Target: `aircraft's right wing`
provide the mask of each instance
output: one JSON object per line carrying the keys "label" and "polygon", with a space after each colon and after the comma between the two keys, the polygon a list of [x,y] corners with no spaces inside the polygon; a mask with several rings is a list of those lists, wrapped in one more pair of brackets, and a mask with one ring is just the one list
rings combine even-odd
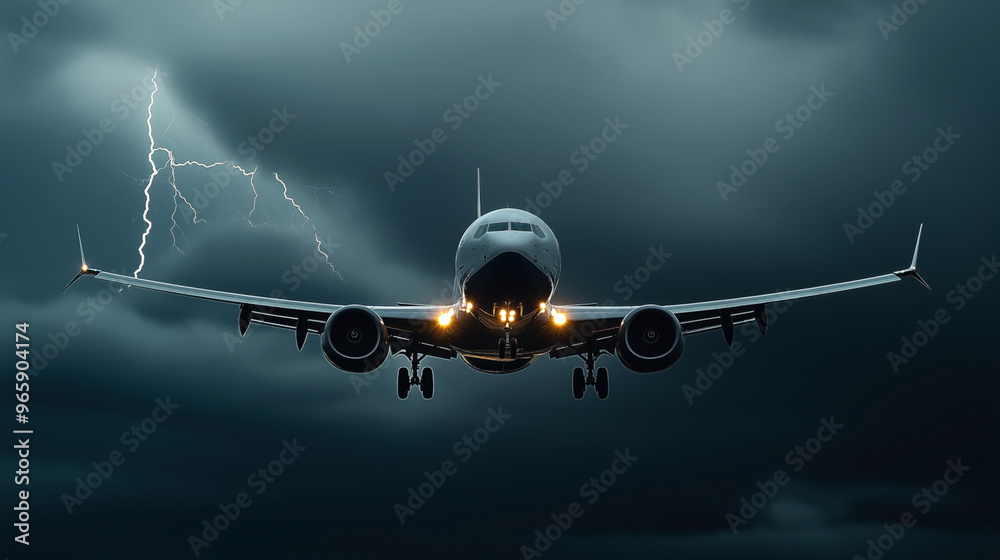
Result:
{"label": "aircraft's right wing", "polygon": [[[930,285],[917,273],[917,260],[923,225],[919,228],[910,268],[886,274],[839,283],[759,295],[701,302],[667,305],[661,306],[676,316],[685,335],[721,329],[728,343],[732,345],[734,325],[755,321],[762,334],[766,329],[766,305],[775,303],[864,288],[898,281],[906,277],[912,277],[930,290]],[[600,349],[612,351],[617,330],[625,316],[639,306],[555,306],[556,310],[564,315],[568,326],[576,332],[595,332],[589,343]],[[554,357],[561,357],[577,353],[576,345],[557,348],[550,353]]]}

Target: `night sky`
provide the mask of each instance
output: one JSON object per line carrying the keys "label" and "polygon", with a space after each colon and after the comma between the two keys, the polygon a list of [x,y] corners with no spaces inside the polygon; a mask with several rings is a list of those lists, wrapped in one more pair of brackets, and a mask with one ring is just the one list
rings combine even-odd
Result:
{"label": "night sky", "polygon": [[[516,1],[156,2],[6,1],[1,8],[0,167],[4,176],[0,214],[0,332],[13,344],[16,323],[30,322],[30,484],[7,486],[2,505],[8,537],[0,555],[12,558],[610,558],[883,559],[1000,557],[997,312],[1000,303],[997,79],[996,2],[911,0]],[[425,360],[437,373],[434,399],[395,396],[397,356],[366,377],[332,369],[313,335],[297,353],[292,332],[255,325],[240,339],[235,306],[113,286],[87,276],[60,292],[78,270],[77,223],[92,267],[210,289],[342,304],[438,303],[451,298],[455,246],[476,213],[476,168],[482,168],[483,209],[531,207],[553,229],[561,244],[564,269],[554,302],[677,303],[750,295],[877,275],[908,267],[918,227],[925,224],[919,269],[933,292],[911,280],[777,306],[765,338],[740,328],[732,351],[718,331],[688,337],[682,361],[664,373],[638,376],[607,355],[597,363],[611,370],[610,398],[573,401],[569,373],[581,360],[541,360],[517,374],[489,377],[454,361]],[[3,357],[5,426],[14,431],[16,355]],[[30,547],[15,543],[17,490],[30,490]],[[15,480],[17,438],[2,447],[5,478]],[[657,271],[642,270],[652,250],[671,254]]]}

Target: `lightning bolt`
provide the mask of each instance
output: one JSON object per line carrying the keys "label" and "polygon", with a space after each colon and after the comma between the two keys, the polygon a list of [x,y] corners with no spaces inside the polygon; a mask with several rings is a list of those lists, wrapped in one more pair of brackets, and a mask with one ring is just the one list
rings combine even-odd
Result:
{"label": "lightning bolt", "polygon": [[324,256],[325,261],[329,266],[332,272],[338,276],[342,280],[343,280],[342,276],[335,269],[329,259],[329,255],[323,251],[319,235],[312,220],[305,214],[300,205],[293,200],[288,194],[287,186],[284,181],[283,182],[275,171],[274,175],[275,179],[280,183],[283,189],[283,197],[287,200],[297,209],[299,213],[304,219],[304,224],[309,224],[312,228],[317,246],[317,251]]}
{"label": "lightning bolt", "polygon": [[[267,221],[255,224],[252,217],[257,208],[259,194],[254,181],[257,168],[250,171],[231,161],[221,161],[208,163],[192,160],[178,162],[172,150],[166,147],[157,145],[154,136],[152,122],[154,106],[159,89],[159,85],[156,80],[159,69],[155,69],[151,78],[152,86],[147,112],[146,124],[149,147],[147,158],[149,165],[149,177],[143,180],[144,209],[141,215],[145,226],[138,249],[140,263],[133,273],[133,277],[138,277],[146,262],[145,248],[154,224],[149,216],[152,204],[152,190],[158,176],[165,171],[169,170],[166,182],[172,189],[173,209],[171,213],[172,224],[169,230],[172,241],[172,248],[184,253],[177,245],[177,230],[184,234],[177,220],[177,213],[183,203],[192,213],[192,224],[207,223],[205,219],[199,217],[197,210],[188,198],[184,196],[177,184],[176,169],[195,165],[206,170],[226,165],[249,179],[249,186],[253,193],[253,200],[250,212],[245,217],[250,227],[258,227]],[[331,262],[329,254],[324,249],[314,222],[289,193],[287,185],[275,171],[274,178],[282,186],[282,195],[303,219],[302,224],[310,226],[319,253],[323,256],[332,273],[342,280],[343,278]],[[158,166],[154,157],[161,153],[167,160]],[[163,134],[168,131],[174,122],[175,113]],[[171,139],[165,139],[172,144],[176,145]]]}

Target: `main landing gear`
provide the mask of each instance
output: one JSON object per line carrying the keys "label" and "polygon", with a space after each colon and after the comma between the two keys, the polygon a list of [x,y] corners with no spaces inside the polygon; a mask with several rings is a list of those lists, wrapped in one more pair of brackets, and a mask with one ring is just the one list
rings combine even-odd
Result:
{"label": "main landing gear", "polygon": [[424,399],[431,399],[433,395],[434,385],[433,370],[428,367],[424,367],[419,378],[417,373],[420,369],[418,364],[423,357],[415,352],[409,355],[411,362],[411,368],[403,367],[399,369],[397,379],[397,395],[399,399],[406,399],[412,386],[419,386],[420,392]]}
{"label": "main landing gear", "polygon": [[596,378],[594,375],[594,364],[596,359],[593,352],[588,352],[585,356],[581,355],[586,364],[587,373],[585,378],[584,372],[584,368],[580,367],[573,368],[572,385],[573,397],[578,400],[583,398],[587,386],[594,386],[597,392],[598,398],[602,400],[607,398],[609,391],[609,377],[607,368],[601,367],[597,369]]}

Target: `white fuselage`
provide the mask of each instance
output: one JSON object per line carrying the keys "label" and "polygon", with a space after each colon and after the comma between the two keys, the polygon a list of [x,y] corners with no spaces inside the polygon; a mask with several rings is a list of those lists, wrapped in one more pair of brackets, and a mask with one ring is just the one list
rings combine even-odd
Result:
{"label": "white fuselage", "polygon": [[[552,231],[540,218],[526,211],[515,209],[502,209],[487,213],[472,223],[461,238],[456,255],[455,291],[458,297],[457,331],[451,341],[452,345],[472,367],[493,373],[502,373],[523,368],[536,357],[547,352],[555,342],[551,336],[544,336],[552,324],[545,313],[557,286],[561,268],[561,257],[558,243]],[[520,338],[525,343],[513,357],[498,349],[502,344],[511,349],[510,342],[523,334],[529,334]]]}

